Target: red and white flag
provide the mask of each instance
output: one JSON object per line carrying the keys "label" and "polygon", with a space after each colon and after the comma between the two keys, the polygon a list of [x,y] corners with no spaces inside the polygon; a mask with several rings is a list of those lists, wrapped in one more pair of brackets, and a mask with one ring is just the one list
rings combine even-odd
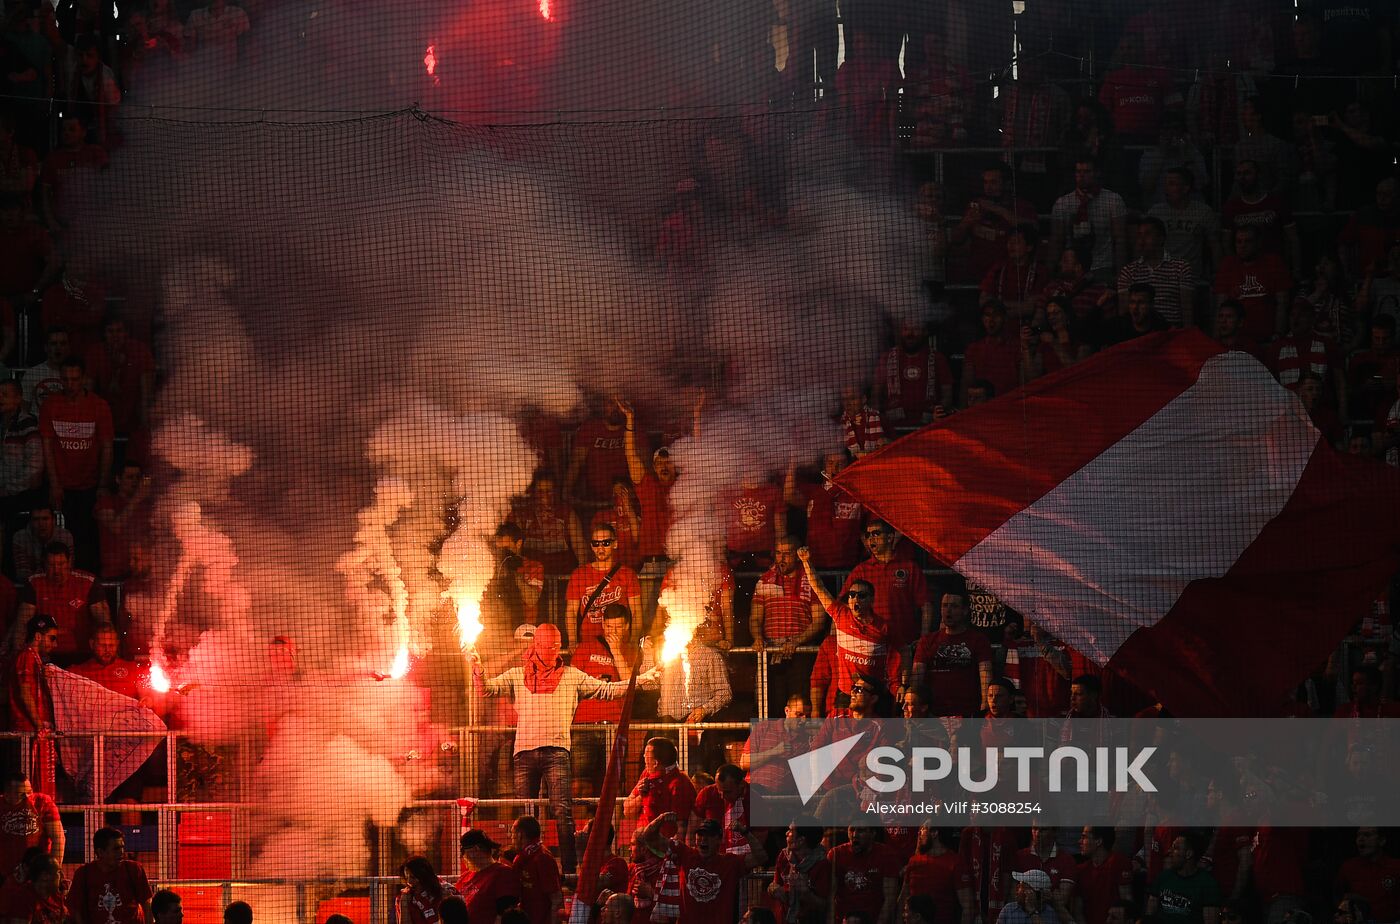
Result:
{"label": "red and white flag", "polygon": [[1297,399],[1248,354],[1228,351],[1196,331],[1179,331],[1138,338],[906,437],[847,468],[834,480],[892,526],[1084,654],[1155,695],[1176,715],[1272,715],[1287,690],[1320,664],[1400,565],[1400,473],[1375,461],[1339,454],[1328,446]]}

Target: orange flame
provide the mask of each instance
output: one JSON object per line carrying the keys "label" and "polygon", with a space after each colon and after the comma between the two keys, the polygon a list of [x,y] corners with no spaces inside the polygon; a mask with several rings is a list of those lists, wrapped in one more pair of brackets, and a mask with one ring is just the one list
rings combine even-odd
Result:
{"label": "orange flame", "polygon": [[551,0],[539,0],[538,5],[538,9],[541,17],[547,21],[552,20],[552,4]]}
{"label": "orange flame", "polygon": [[666,628],[663,635],[663,644],[660,657],[663,664],[673,662],[676,658],[684,656],[687,647],[694,633],[694,627],[677,620]]}
{"label": "orange flame", "polygon": [[458,630],[461,643],[463,649],[470,649],[474,647],[477,640],[484,630],[484,626],[481,620],[479,606],[474,602],[468,600],[460,603],[458,609]]}
{"label": "orange flame", "polygon": [[169,692],[172,686],[170,678],[159,662],[152,661],[149,674],[150,687],[156,692],[161,693],[165,693]]}
{"label": "orange flame", "polygon": [[[435,51],[435,44],[429,44],[426,48],[423,60],[426,72],[433,80],[435,86],[440,85],[440,79],[436,73],[438,61]],[[549,0],[541,0],[542,3],[547,3]]]}
{"label": "orange flame", "polygon": [[410,665],[409,653],[407,645],[401,645],[398,651],[388,673],[389,679],[402,679],[408,672]]}

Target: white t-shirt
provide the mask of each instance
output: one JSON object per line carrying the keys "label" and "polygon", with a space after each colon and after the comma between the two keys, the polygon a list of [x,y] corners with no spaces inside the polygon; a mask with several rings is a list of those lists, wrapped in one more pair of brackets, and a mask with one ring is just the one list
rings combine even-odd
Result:
{"label": "white t-shirt", "polygon": [[1101,188],[1088,204],[1086,222],[1077,221],[1080,203],[1076,192],[1071,192],[1059,198],[1052,208],[1052,225],[1064,228],[1066,245],[1092,237],[1093,243],[1091,271],[1101,271],[1113,267],[1115,258],[1112,234],[1114,221],[1126,219],[1127,211],[1125,202],[1115,191]]}
{"label": "white t-shirt", "polygon": [[556,688],[549,694],[532,693],[526,685],[523,667],[515,667],[485,681],[485,690],[490,695],[511,695],[518,718],[513,754],[545,747],[571,748],[571,728],[578,703],[581,698],[615,699],[623,695],[629,685],[625,682],[606,682],[590,676],[571,666],[565,666]]}

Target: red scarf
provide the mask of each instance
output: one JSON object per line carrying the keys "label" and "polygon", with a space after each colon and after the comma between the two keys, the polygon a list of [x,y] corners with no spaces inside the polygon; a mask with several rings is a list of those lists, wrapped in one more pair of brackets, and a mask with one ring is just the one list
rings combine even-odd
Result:
{"label": "red scarf", "polygon": [[[885,371],[887,396],[891,399],[902,397],[901,359],[899,354],[903,351],[903,347],[897,346],[886,355]],[[937,399],[939,383],[937,378],[936,355],[931,343],[925,347],[926,353],[925,398],[931,402]],[[917,356],[917,353],[908,355]]]}
{"label": "red scarf", "polygon": [[[554,693],[563,675],[564,669],[562,659],[556,655],[561,638],[558,628],[545,622],[538,627],[530,648],[522,655],[525,685],[532,694],[548,695]],[[556,652],[551,662],[543,651],[544,647]]]}

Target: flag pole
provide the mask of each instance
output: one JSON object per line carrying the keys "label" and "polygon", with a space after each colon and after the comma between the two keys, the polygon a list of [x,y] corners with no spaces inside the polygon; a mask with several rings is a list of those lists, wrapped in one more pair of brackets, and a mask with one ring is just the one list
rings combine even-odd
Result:
{"label": "flag pole", "polygon": [[599,795],[598,805],[580,866],[572,911],[569,924],[588,924],[593,906],[598,896],[598,880],[609,837],[609,832],[626,756],[627,742],[640,665],[640,651],[633,663],[627,688],[622,701],[621,715]]}

